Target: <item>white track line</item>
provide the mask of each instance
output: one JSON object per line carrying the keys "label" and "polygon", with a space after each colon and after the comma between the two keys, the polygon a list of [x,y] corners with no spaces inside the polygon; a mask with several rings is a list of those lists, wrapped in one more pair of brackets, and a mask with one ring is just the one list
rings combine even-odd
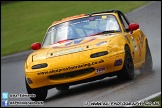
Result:
{"label": "white track line", "polygon": [[140,101],[146,101],[156,97],[160,95],[162,93],[160,92],[157,93],[152,95],[143,99],[139,100]]}
{"label": "white track line", "polygon": [[[147,101],[160,95],[162,93],[160,92],[153,94],[150,96],[140,100],[135,102],[135,103],[139,103],[142,102]],[[136,105],[127,105],[124,107],[131,107]]]}

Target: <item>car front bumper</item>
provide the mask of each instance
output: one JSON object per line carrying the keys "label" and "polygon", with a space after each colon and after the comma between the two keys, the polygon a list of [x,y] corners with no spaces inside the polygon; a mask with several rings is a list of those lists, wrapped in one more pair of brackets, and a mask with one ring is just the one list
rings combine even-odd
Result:
{"label": "car front bumper", "polygon": [[[98,76],[103,75],[108,73],[112,73],[122,69],[124,62],[124,51],[123,53],[119,53],[115,55],[111,56],[107,56],[107,55],[95,58],[96,59],[82,60],[85,62],[75,64],[74,62],[73,65],[69,65],[55,69],[52,69],[52,66],[45,68],[32,70],[30,69],[25,69],[26,78],[28,83],[31,88],[38,88],[48,86],[52,86],[61,84],[70,83],[83,80],[92,78]],[[50,60],[49,63],[51,62]],[[47,61],[48,63],[48,60]]]}

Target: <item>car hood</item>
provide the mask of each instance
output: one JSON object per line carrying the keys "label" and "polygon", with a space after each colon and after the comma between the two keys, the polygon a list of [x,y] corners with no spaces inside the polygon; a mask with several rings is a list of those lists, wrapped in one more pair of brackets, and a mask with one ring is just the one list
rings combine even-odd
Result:
{"label": "car hood", "polygon": [[48,46],[44,48],[42,48],[36,51],[31,54],[32,57],[32,61],[35,61],[49,58],[65,55],[79,52],[93,49],[100,47],[103,47],[103,45],[109,46],[108,45],[110,42],[117,34],[111,33],[113,34],[106,34],[93,36],[81,38],[73,40],[71,40],[64,42],[51,45]]}

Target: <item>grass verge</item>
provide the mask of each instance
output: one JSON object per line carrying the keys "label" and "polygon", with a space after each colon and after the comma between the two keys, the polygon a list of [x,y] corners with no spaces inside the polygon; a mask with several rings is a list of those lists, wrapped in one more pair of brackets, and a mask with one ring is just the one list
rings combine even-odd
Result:
{"label": "grass verge", "polygon": [[147,3],[149,2],[147,1],[21,1],[19,2],[15,2],[7,4],[1,4],[1,56],[3,56],[15,53],[24,51],[29,50],[32,43],[37,41],[41,43],[43,39],[45,33],[47,29],[52,23],[53,21],[57,20],[61,20],[62,18],[80,14],[93,12],[105,10],[118,9],[126,13],[134,9]]}

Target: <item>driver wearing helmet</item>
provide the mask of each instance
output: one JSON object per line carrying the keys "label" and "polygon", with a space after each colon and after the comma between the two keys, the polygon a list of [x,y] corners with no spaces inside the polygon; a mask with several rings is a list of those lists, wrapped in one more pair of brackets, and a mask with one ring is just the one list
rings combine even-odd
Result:
{"label": "driver wearing helmet", "polygon": [[116,31],[120,30],[119,27],[119,26],[116,20],[111,18],[110,21],[109,19],[106,25],[106,30],[116,30],[114,31],[118,30]]}

